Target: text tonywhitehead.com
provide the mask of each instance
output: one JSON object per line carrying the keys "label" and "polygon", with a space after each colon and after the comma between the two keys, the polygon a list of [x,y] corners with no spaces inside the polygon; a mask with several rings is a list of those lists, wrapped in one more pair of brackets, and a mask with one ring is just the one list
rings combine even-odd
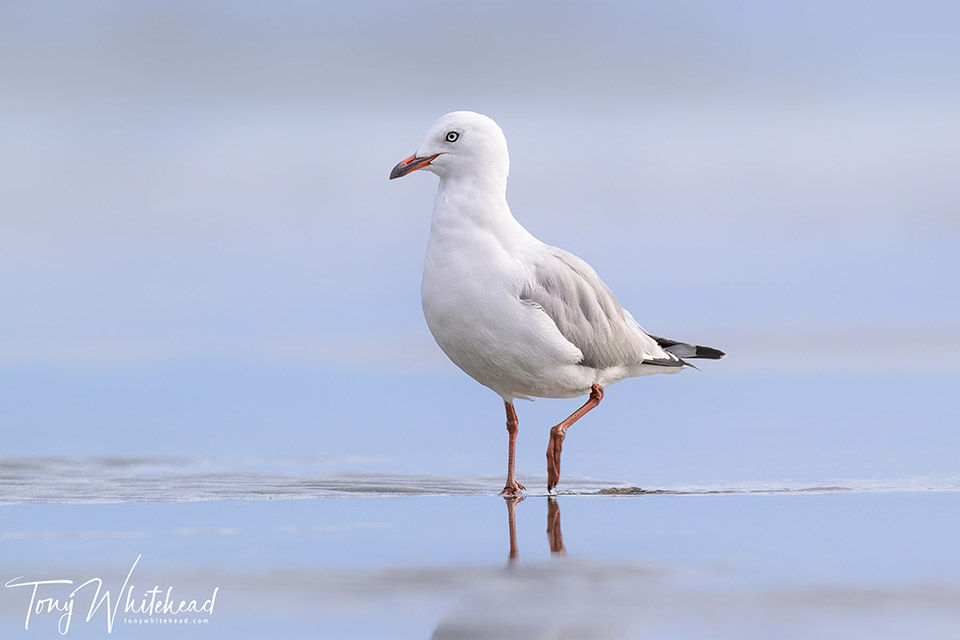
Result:
{"label": "text tonywhitehead.com", "polygon": [[103,579],[96,577],[86,580],[67,593],[63,593],[68,585],[74,585],[76,581],[69,579],[27,580],[22,575],[11,579],[4,584],[9,589],[23,588],[30,594],[24,624],[25,630],[30,630],[31,623],[44,624],[38,620],[51,616],[57,616],[56,626],[60,635],[66,635],[70,630],[76,604],[78,600],[85,605],[85,597],[91,597],[83,621],[90,623],[102,608],[108,634],[111,633],[122,603],[123,607],[121,620],[124,624],[141,625],[188,625],[209,623],[209,616],[213,614],[219,587],[215,587],[208,599],[183,600],[174,598],[172,586],[164,588],[158,585],[143,591],[137,591],[132,581],[133,574],[143,554],[136,558],[116,596],[103,588]]}

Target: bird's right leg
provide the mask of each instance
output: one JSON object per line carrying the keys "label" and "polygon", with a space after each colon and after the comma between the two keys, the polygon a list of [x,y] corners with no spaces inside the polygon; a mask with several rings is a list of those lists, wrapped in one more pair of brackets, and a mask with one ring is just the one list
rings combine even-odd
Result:
{"label": "bird's right leg", "polygon": [[515,473],[515,447],[518,428],[518,420],[512,401],[504,401],[506,413],[506,426],[508,433],[509,440],[508,451],[508,471],[505,486],[501,493],[504,496],[515,496],[526,488],[517,481]]}
{"label": "bird's right leg", "polygon": [[560,459],[562,451],[562,446],[567,429],[584,415],[598,405],[604,396],[603,388],[598,384],[593,384],[588,400],[580,408],[559,424],[553,427],[550,432],[550,439],[546,453],[548,477],[548,493],[554,493],[555,488],[559,481],[560,473]]}

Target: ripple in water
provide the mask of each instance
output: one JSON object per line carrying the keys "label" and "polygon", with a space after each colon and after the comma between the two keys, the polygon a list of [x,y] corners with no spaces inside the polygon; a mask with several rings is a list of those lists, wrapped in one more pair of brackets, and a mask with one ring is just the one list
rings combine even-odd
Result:
{"label": "ripple in water", "polygon": [[[0,504],[155,502],[182,502],[224,500],[304,499],[341,496],[360,497],[423,496],[485,496],[498,494],[502,484],[501,476],[458,476],[341,472],[331,471],[336,465],[357,460],[297,459],[261,459],[227,460],[161,458],[39,458],[0,459]],[[852,492],[960,491],[960,480],[953,478],[919,478],[879,481],[865,480],[791,487],[773,483],[724,486],[676,486],[643,488],[615,482],[573,478],[565,481],[561,496],[686,496]],[[520,480],[531,488],[545,485],[543,477],[527,476]],[[533,489],[526,494],[531,497],[545,495],[545,491]]]}

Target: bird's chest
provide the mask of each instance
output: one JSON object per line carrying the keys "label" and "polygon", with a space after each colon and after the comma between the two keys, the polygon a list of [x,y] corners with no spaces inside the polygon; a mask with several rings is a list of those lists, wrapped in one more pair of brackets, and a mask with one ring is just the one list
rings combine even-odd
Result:
{"label": "bird's chest", "polygon": [[518,265],[495,236],[474,230],[448,229],[433,233],[426,253],[421,290],[422,305],[426,321],[439,346],[457,364],[468,371],[495,364],[506,339],[516,326],[514,315],[521,311],[517,293]]}
{"label": "bird's chest", "polygon": [[453,229],[433,234],[427,248],[421,286],[421,295],[424,313],[431,329],[473,323],[488,323],[496,317],[498,309],[502,313],[506,300],[515,293],[515,264],[501,244],[490,234]]}

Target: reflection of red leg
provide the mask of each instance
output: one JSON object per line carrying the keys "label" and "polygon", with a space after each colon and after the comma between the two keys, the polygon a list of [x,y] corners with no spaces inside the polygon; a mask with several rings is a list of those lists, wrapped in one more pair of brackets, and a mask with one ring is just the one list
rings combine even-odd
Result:
{"label": "reflection of red leg", "polygon": [[560,522],[560,512],[559,507],[555,498],[551,496],[548,499],[547,532],[551,553],[558,555],[566,555],[565,549],[563,543]]}
{"label": "reflection of red leg", "polygon": [[524,499],[523,497],[509,496],[504,497],[507,506],[508,516],[509,544],[510,543],[509,559],[512,563],[519,557],[516,530],[516,522],[515,515],[516,505]]}
{"label": "reflection of red leg", "polygon": [[507,419],[506,424],[509,437],[508,460],[508,471],[505,486],[500,495],[509,496],[514,496],[526,488],[516,480],[515,471],[515,446],[518,427],[518,419],[512,402],[504,401]]}
{"label": "reflection of red leg", "polygon": [[599,404],[605,394],[599,384],[593,384],[589,398],[584,405],[559,424],[553,427],[550,432],[550,438],[546,455],[547,459],[548,491],[552,492],[558,483],[560,475],[560,461],[562,449],[562,445],[567,429],[584,415]]}

